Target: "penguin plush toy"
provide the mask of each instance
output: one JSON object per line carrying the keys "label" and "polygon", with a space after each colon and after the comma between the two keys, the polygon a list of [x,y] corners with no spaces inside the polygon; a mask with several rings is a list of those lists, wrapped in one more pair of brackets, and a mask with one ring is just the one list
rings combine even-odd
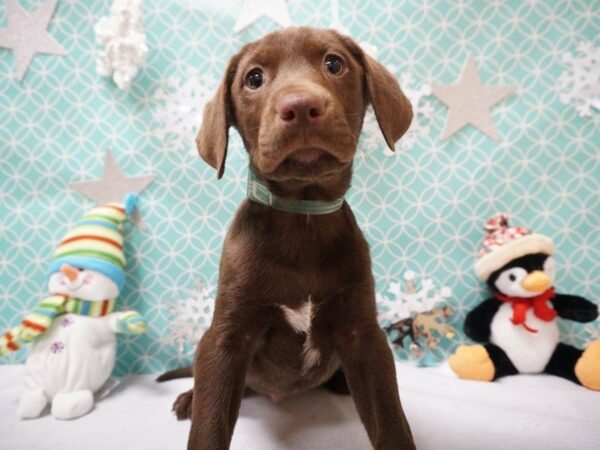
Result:
{"label": "penguin plush toy", "polygon": [[600,390],[600,341],[591,342],[584,351],[561,342],[557,322],[559,318],[585,323],[595,321],[598,316],[598,306],[581,297],[556,293],[553,287],[553,277],[555,272],[554,249],[551,239],[522,227],[509,227],[507,214],[499,213],[489,219],[485,227],[487,234],[475,265],[475,272],[480,279],[488,284],[494,296],[481,303],[467,315],[464,326],[465,334],[480,345],[461,345],[449,360],[450,367],[460,378],[483,381],[491,381],[507,375],[544,373],[559,376],[594,390]]}

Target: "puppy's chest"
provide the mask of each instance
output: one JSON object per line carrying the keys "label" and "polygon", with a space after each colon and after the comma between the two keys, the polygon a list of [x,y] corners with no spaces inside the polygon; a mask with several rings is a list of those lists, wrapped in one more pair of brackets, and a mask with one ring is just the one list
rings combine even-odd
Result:
{"label": "puppy's chest", "polygon": [[303,361],[302,372],[305,373],[320,363],[322,355],[316,344],[314,339],[315,329],[315,320],[319,312],[319,308],[312,295],[309,295],[304,302],[294,307],[282,304],[278,305],[282,312],[283,319],[293,332],[303,337],[302,358]]}

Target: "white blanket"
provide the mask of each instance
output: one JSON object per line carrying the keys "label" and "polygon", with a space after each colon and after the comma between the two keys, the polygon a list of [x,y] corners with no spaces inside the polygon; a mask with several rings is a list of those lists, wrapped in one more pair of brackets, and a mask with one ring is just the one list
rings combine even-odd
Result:
{"label": "white blanket", "polygon": [[[564,380],[548,376],[523,376],[509,377],[494,383],[481,383],[458,380],[444,366],[432,369],[422,369],[399,363],[397,369],[402,401],[419,449],[501,450],[514,449],[600,449],[600,393],[590,391]],[[48,415],[36,420],[20,421],[15,415],[22,384],[23,366],[0,366],[0,450],[23,449],[91,450],[98,449],[155,449],[168,450],[185,448],[189,422],[178,422],[170,411],[171,405],[177,394],[192,387],[192,379],[176,380],[161,384],[155,383],[151,376],[128,376],[105,397],[101,399],[90,414],[74,421],[59,421]],[[247,450],[298,449],[314,450],[323,449],[369,449],[370,445],[350,398],[331,394],[321,389],[274,404],[262,396],[244,398],[232,442],[232,449]]]}

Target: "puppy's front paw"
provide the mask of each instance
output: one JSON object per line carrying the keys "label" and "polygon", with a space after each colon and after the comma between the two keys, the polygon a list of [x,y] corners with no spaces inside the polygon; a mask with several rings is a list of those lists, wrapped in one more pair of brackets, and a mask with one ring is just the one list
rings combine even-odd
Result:
{"label": "puppy's front paw", "polygon": [[183,393],[178,396],[173,405],[172,409],[175,413],[178,420],[182,420],[191,419],[192,414],[192,410],[193,390],[191,389]]}

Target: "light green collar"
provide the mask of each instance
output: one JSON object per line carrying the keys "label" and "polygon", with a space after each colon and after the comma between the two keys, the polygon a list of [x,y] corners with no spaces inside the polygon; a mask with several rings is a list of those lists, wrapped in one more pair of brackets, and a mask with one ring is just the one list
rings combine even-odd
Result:
{"label": "light green collar", "polygon": [[320,215],[332,213],[340,209],[345,201],[343,197],[329,202],[310,200],[292,200],[280,198],[270,192],[267,183],[256,175],[253,170],[249,166],[248,174],[247,197],[251,200],[271,207],[278,210],[292,213],[312,215]]}

